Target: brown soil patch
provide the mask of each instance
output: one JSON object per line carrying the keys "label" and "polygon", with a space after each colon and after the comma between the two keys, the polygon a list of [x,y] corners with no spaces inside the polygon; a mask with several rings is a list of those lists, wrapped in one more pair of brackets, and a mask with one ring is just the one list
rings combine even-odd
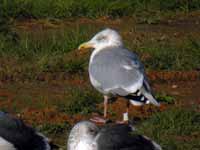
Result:
{"label": "brown soil patch", "polygon": [[[54,80],[46,82],[38,82],[33,85],[25,85],[21,83],[22,85],[18,87],[10,87],[10,84],[14,84],[12,82],[8,83],[4,83],[3,86],[0,86],[0,108],[6,109],[6,111],[11,112],[15,112],[15,109],[18,108],[18,116],[30,124],[35,123],[41,124],[45,122],[52,123],[56,121],[61,123],[66,121],[72,124],[81,120],[90,118],[92,114],[87,116],[82,115],[78,114],[73,116],[71,116],[65,113],[61,112],[57,109],[56,103],[67,101],[67,94],[71,94],[66,91],[66,87],[71,85],[76,86],[89,86],[89,81],[87,80],[81,79],[77,76],[72,79],[65,82],[59,82]],[[200,80],[185,80],[179,81],[167,78],[171,82],[156,82],[152,84],[153,90],[157,93],[165,93],[171,95],[176,98],[175,105],[188,107],[196,105],[200,105],[200,93],[199,95],[200,87]],[[159,108],[151,105],[147,105],[140,107],[130,106],[130,114],[131,118],[140,118],[140,119],[149,117],[153,113],[165,110],[172,105],[163,104]],[[120,98],[115,102],[109,105],[109,113],[110,117],[114,120],[122,120],[122,115],[126,110],[126,101]],[[24,94],[29,96],[32,98],[29,100],[23,101],[20,100],[20,95],[24,96]],[[103,111],[103,96],[102,98],[102,102],[99,106]],[[174,73],[174,77],[177,77],[176,73]],[[44,97],[42,99],[39,97]],[[39,106],[39,108],[36,107]]]}
{"label": "brown soil patch", "polygon": [[147,75],[149,79],[153,82],[157,82],[164,81],[168,82],[173,81],[192,81],[199,80],[200,78],[200,71],[158,71],[160,72],[156,71],[151,71],[147,72]]}
{"label": "brown soil patch", "polygon": [[38,109],[33,109],[29,108],[25,109],[21,112],[19,116],[25,120],[25,122],[29,123],[30,124],[34,124],[36,121],[38,124],[51,123],[61,123],[65,122],[72,119],[71,118],[71,117],[63,113],[58,113],[56,109],[52,107],[53,108],[50,108],[46,107],[48,108]]}
{"label": "brown soil patch", "polygon": [[[129,115],[131,120],[135,118],[138,119],[142,119],[147,118],[154,113],[157,112],[166,110],[166,109],[168,106],[164,104],[163,103],[160,107],[156,107],[152,105],[136,106],[130,105],[129,111]],[[109,110],[111,110],[110,116],[109,117],[113,120],[122,120],[123,114],[124,113],[126,112],[126,100],[122,98],[119,98],[118,100],[109,106]],[[112,110],[115,113],[113,114],[112,115]],[[102,104],[101,107],[103,107]]]}
{"label": "brown soil patch", "polygon": [[[147,75],[150,81],[153,82],[165,82],[184,81],[193,81],[200,80],[200,71],[147,71]],[[36,81],[43,82],[51,82],[53,81],[58,82],[62,82],[69,83],[77,85],[83,84],[86,82],[88,82],[88,73],[75,74],[71,74],[66,72],[54,72],[56,73],[50,72],[42,72],[36,76]],[[21,77],[20,78],[20,74],[19,74],[15,76],[4,75],[0,77],[0,85],[6,83],[15,81],[19,81]],[[78,77],[82,76],[81,77],[81,78]]]}

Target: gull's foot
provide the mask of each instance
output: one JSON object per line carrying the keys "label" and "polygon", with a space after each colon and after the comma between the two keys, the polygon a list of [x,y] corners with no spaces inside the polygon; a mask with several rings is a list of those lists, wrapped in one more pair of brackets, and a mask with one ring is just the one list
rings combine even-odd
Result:
{"label": "gull's foot", "polygon": [[124,120],[120,121],[116,121],[116,124],[129,124],[129,123],[128,119],[127,121],[122,121]]}
{"label": "gull's foot", "polygon": [[91,118],[90,121],[91,121],[98,124],[105,124],[110,122],[110,120],[105,118],[99,117],[93,117],[95,118]]}

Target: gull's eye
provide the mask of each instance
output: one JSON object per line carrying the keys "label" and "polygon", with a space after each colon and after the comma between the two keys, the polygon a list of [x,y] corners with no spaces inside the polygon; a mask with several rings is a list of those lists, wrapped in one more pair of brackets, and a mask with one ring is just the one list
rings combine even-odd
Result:
{"label": "gull's eye", "polygon": [[95,130],[93,129],[88,130],[91,132],[95,132]]}
{"label": "gull's eye", "polygon": [[106,36],[98,36],[96,40],[99,41],[105,40],[106,38]]}
{"label": "gull's eye", "polygon": [[96,130],[91,128],[90,130],[89,128],[89,132],[92,133],[96,133]]}

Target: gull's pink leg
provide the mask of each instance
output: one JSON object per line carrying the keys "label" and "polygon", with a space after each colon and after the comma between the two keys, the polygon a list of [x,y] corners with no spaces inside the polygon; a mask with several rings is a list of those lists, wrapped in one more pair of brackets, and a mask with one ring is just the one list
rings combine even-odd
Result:
{"label": "gull's pink leg", "polygon": [[108,96],[104,96],[104,118],[107,118],[108,104],[108,98],[109,100]]}
{"label": "gull's pink leg", "polygon": [[108,101],[109,97],[108,96],[104,96],[104,118],[96,117],[95,117],[91,119],[90,120],[96,123],[106,123],[107,119],[106,121],[107,115],[108,105]]}

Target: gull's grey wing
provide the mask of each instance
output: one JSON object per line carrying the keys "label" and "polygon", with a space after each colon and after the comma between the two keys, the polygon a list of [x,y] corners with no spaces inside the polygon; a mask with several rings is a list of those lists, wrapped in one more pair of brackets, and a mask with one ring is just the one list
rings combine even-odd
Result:
{"label": "gull's grey wing", "polygon": [[94,58],[90,60],[89,69],[90,78],[91,82],[95,88],[104,94],[110,94],[124,96],[134,93],[138,90],[153,104],[159,106],[159,104],[155,99],[151,92],[151,90],[146,77],[143,66],[136,54],[122,47],[108,47],[101,50],[92,57]]}
{"label": "gull's grey wing", "polygon": [[49,150],[50,148],[46,140],[47,140],[42,134],[38,133],[32,128],[28,126],[25,125],[22,121],[11,116],[5,113],[1,112],[0,113],[0,137],[13,144],[17,149],[24,150]]}
{"label": "gull's grey wing", "polygon": [[143,84],[144,76],[144,69],[142,64],[139,60],[136,54],[124,48],[120,47],[109,47],[104,50],[102,50],[96,54],[91,62],[90,61],[89,68],[89,72],[91,81],[94,80],[99,84],[98,86],[102,91],[123,96],[129,94],[129,93],[133,93],[140,89]]}
{"label": "gull's grey wing", "polygon": [[111,125],[113,126],[109,126],[105,127],[100,131],[95,140],[96,140],[98,146],[98,150],[161,150],[161,148],[159,145],[152,141],[147,138],[137,134],[134,134],[130,126],[126,125]]}

